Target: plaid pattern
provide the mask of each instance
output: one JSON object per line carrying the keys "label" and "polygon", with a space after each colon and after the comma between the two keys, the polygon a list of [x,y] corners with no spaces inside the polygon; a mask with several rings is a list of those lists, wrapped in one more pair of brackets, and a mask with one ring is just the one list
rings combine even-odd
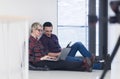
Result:
{"label": "plaid pattern", "polygon": [[41,60],[39,59],[45,55],[44,51],[45,53],[43,45],[40,43],[42,42],[36,39],[32,36],[30,36],[29,41],[29,62],[33,62],[34,63],[39,61]]}

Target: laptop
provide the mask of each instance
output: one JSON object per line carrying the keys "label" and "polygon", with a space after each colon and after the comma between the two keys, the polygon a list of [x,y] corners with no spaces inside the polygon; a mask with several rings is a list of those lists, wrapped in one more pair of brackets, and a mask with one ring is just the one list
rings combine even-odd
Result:
{"label": "laptop", "polygon": [[71,40],[66,47],[66,48],[70,48]]}
{"label": "laptop", "polygon": [[72,48],[63,48],[61,51],[61,53],[58,58],[58,60],[65,60],[69,53],[71,49]]}
{"label": "laptop", "polygon": [[69,53],[71,49],[70,47],[71,41],[70,41],[66,47],[67,48],[63,48],[61,51],[61,53],[58,58],[60,60],[65,60]]}
{"label": "laptop", "polygon": [[71,42],[69,42],[67,46],[65,47],[67,48],[63,48],[61,51],[61,53],[56,60],[52,59],[45,59],[51,61],[52,61],[65,60],[69,53],[71,49],[70,46]]}

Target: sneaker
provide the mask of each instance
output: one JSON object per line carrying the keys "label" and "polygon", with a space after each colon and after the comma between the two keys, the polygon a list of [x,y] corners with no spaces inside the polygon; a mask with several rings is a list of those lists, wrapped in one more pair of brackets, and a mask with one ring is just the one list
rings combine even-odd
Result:
{"label": "sneaker", "polygon": [[90,58],[86,57],[83,62],[85,64],[83,66],[85,67],[86,71],[91,72],[92,72],[92,63]]}

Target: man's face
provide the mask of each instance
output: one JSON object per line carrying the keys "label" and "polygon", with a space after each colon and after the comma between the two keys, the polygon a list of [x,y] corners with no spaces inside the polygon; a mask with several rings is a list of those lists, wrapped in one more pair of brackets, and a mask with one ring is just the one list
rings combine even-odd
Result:
{"label": "man's face", "polygon": [[44,34],[45,34],[49,37],[51,37],[52,32],[53,28],[54,27],[45,27],[44,30]]}

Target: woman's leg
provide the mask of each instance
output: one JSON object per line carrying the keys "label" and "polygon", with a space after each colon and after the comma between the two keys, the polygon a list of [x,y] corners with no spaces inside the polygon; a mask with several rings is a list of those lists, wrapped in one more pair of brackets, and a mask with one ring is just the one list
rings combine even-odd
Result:
{"label": "woman's leg", "polygon": [[72,62],[61,60],[57,61],[41,61],[35,64],[35,66],[40,67],[45,67],[45,66],[49,68],[51,70],[64,70],[77,71],[85,71],[86,69],[86,67],[82,66],[84,65],[78,62]]}

